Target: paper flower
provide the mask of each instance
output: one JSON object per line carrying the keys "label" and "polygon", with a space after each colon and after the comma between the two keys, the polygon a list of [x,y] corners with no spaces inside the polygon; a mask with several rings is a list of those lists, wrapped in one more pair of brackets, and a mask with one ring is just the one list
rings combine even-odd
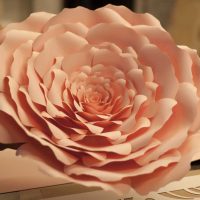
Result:
{"label": "paper flower", "polygon": [[190,163],[195,153],[199,151],[199,124],[200,106],[199,102],[200,86],[200,60],[195,51],[185,47],[178,47],[167,32],[162,28],[158,20],[149,14],[136,14],[122,6],[108,5],[102,8],[92,11],[82,7],[71,9],[65,9],[57,15],[42,12],[33,14],[21,23],[10,24],[0,32],[1,43],[0,48],[0,142],[8,144],[15,143],[24,143],[17,151],[18,155],[27,156],[42,163],[42,168],[46,173],[63,178],[70,181],[88,186],[99,186],[107,190],[118,192],[124,192],[132,188],[143,194],[155,190],[173,180],[177,180],[185,175],[190,168]]}

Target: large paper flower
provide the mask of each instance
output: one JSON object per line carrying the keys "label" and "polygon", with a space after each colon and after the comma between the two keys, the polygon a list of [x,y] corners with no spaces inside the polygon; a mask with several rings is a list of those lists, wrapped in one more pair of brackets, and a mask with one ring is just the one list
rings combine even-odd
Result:
{"label": "large paper flower", "polygon": [[171,37],[161,26],[157,19],[148,14],[136,14],[124,7],[108,5],[108,6],[92,11],[82,7],[71,9],[65,9],[57,15],[46,13],[34,13],[23,22],[8,25],[0,33],[0,121],[0,143],[23,143],[16,153],[39,161],[46,172],[86,186],[99,186],[105,189],[120,192],[133,188],[140,193],[145,193],[157,189],[171,181],[181,178],[188,172],[192,158],[197,151],[199,134],[197,134],[199,127],[200,62],[196,52],[186,47],[177,47]]}

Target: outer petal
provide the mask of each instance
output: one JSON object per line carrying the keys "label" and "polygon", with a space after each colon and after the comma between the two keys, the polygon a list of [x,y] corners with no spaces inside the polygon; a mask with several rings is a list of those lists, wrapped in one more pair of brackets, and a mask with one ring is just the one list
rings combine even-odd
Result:
{"label": "outer petal", "polygon": [[10,116],[5,113],[1,111],[0,112],[0,144],[3,143],[7,144],[18,143],[25,143],[28,139],[29,138],[25,136],[23,129],[21,129],[18,125]]}
{"label": "outer petal", "polygon": [[47,22],[48,20],[54,16],[54,14],[52,14],[44,12],[37,12],[39,13],[34,13],[30,15],[27,19],[22,22],[18,23],[14,23],[7,25],[4,29],[0,31],[0,44],[4,38],[6,34],[9,30],[22,30],[34,32],[42,32],[43,27]]}
{"label": "outer petal", "polygon": [[[192,68],[193,80],[195,85],[197,89],[197,93],[199,97],[200,95],[200,83],[199,79],[200,75],[200,59],[198,55],[196,50],[191,49],[185,46],[180,46],[180,48],[181,48],[188,53],[192,61]],[[191,131],[194,132],[198,131],[200,128],[200,101],[198,102],[197,111],[197,115],[194,122],[193,123],[192,128],[191,126]]]}
{"label": "outer petal", "polygon": [[128,22],[132,25],[144,25],[153,26],[157,26],[161,27],[160,22],[153,16],[147,13],[145,13],[141,14],[132,12],[131,10],[124,6],[117,6],[109,4],[106,7],[111,9],[115,11],[116,12]]}
{"label": "outer petal", "polygon": [[178,103],[177,104],[173,111],[173,115],[171,117],[161,129],[155,135],[155,137],[161,141],[161,145],[158,147],[149,152],[145,155],[137,159],[135,161],[141,165],[144,165],[149,163],[153,160],[157,159],[166,152],[172,149],[176,149],[180,147],[187,139],[191,125],[194,120],[196,116],[196,109],[198,101],[198,97],[196,95],[196,89],[191,84],[187,83],[184,83],[180,84],[176,99]]}
{"label": "outer petal", "polygon": [[[148,39],[142,35],[137,34],[134,30],[129,27],[125,27],[124,25],[120,24],[110,24],[104,23],[102,24],[98,24],[90,29],[86,37],[87,40],[92,44],[97,44],[105,42],[109,42],[114,43],[121,48],[130,47],[128,46],[133,47],[133,49],[137,52],[145,45],[149,43]],[[114,32],[119,33],[113,35],[113,31]]]}
{"label": "outer petal", "polygon": [[50,27],[49,30],[40,35],[35,41],[33,45],[33,50],[36,51],[41,51],[47,41],[52,38],[65,33],[66,32],[70,32],[75,33],[75,34],[80,36],[83,37],[85,36],[88,30],[88,28],[82,24],[80,23],[76,23],[74,24],[57,24],[53,26]]}
{"label": "outer petal", "polygon": [[[64,173],[62,164],[58,162],[54,155],[51,154],[46,148],[36,144],[29,144],[21,146],[18,152],[19,155],[31,158],[36,161],[39,165],[42,171],[49,175],[67,180],[68,181],[84,185],[89,187],[96,186],[103,188],[105,190],[113,191],[120,195],[125,193],[129,191],[130,187],[126,181],[117,182],[113,184],[112,185],[104,182],[102,182],[96,179],[75,178],[71,177]],[[49,155],[48,157],[45,155]]]}
{"label": "outer petal", "polygon": [[158,84],[160,88],[160,93],[159,93],[157,98],[163,98],[165,97],[174,98],[176,94],[178,87],[178,82],[176,77],[173,71],[173,67],[171,61],[159,48],[154,45],[150,44],[152,45],[146,45],[139,53],[139,61],[143,64],[151,67],[153,71],[154,75],[154,79]]}
{"label": "outer petal", "polygon": [[185,176],[188,172],[190,168],[190,163],[192,159],[192,158],[195,154],[196,153],[200,151],[199,141],[200,139],[200,134],[195,134],[197,135],[190,135],[189,137],[184,143],[179,150],[181,154],[181,159],[178,163],[170,165],[169,166],[165,168],[161,168],[157,170],[153,173],[148,175],[141,176],[132,179],[132,187],[138,192],[143,195],[149,193],[150,191],[154,191],[163,186],[167,184],[173,180],[178,180]]}
{"label": "outer petal", "polygon": [[173,70],[175,71],[177,79],[181,82],[188,82],[193,83],[192,80],[192,61],[186,52],[181,48],[177,47],[175,43],[168,32],[159,27],[145,26],[140,25],[132,28],[139,34],[145,35],[149,40],[152,44],[156,45],[162,52],[167,54],[170,59],[170,61],[173,65]]}
{"label": "outer petal", "polygon": [[31,57],[32,53],[32,40],[31,42],[30,40],[25,43],[24,43],[20,46],[16,50],[13,54],[13,62],[11,66],[10,73],[10,74],[20,85],[24,85],[27,84],[27,74],[26,76],[27,65],[28,59]]}
{"label": "outer petal", "polygon": [[99,22],[98,16],[92,11],[86,8],[82,7],[78,6],[80,7],[78,7],[71,9],[66,8],[57,15],[50,20],[49,21],[46,25],[45,24],[44,31],[45,31],[51,26],[55,25],[56,24],[61,24],[76,23],[80,22],[88,27],[90,27],[94,25]]}
{"label": "outer petal", "polygon": [[[64,57],[67,54],[71,54],[78,51],[84,46],[87,44],[87,41],[83,38],[75,34],[70,32],[66,32],[66,33],[60,35],[51,39],[50,39],[45,43],[43,51],[39,54],[35,61],[34,66],[34,67],[36,71],[40,76],[40,77],[44,77],[48,70],[52,65],[54,62],[55,57],[62,56]],[[53,48],[53,52],[52,50]]]}
{"label": "outer petal", "polygon": [[26,31],[12,30],[6,35],[5,39],[0,46],[0,58],[1,62],[0,81],[0,91],[3,91],[4,87],[3,80],[5,76],[9,74],[10,70],[11,64],[13,61],[13,54],[16,49],[17,48],[23,43],[27,42],[28,40],[32,40],[36,38],[38,35],[38,33],[30,32]]}

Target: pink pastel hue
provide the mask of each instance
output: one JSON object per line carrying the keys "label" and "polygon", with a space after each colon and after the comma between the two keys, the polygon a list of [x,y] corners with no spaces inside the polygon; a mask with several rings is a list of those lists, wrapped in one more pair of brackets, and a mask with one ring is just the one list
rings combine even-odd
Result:
{"label": "pink pastel hue", "polygon": [[0,142],[5,143],[24,143],[17,151],[18,155],[27,156],[38,161],[45,172],[54,176],[63,178],[70,181],[88,186],[99,186],[103,189],[123,193],[132,188],[142,194],[155,190],[171,181],[180,179],[190,170],[190,163],[196,154],[200,152],[199,142],[200,114],[200,80],[200,60],[195,51],[185,47],[178,47],[167,32],[162,28],[158,20],[148,14],[136,14],[122,6],[108,5],[94,11],[81,7],[70,9],[65,9],[57,15],[42,12],[33,14],[21,23],[10,24],[0,32]]}

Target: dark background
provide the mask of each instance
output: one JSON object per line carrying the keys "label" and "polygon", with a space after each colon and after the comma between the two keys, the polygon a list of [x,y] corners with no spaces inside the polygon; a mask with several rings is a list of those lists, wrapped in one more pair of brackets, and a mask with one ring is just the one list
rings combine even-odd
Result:
{"label": "dark background", "polygon": [[66,0],[64,4],[64,7],[72,8],[78,6],[82,6],[86,7],[90,9],[94,9],[104,6],[108,4],[121,5],[123,5],[129,8],[133,8],[134,0]]}

